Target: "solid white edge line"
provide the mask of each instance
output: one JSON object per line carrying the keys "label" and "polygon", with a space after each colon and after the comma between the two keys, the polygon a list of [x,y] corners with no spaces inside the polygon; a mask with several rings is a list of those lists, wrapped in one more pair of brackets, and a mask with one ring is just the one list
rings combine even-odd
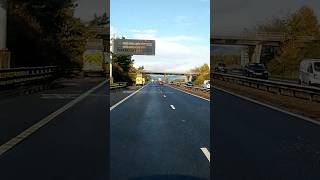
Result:
{"label": "solid white edge line", "polygon": [[73,106],[78,103],[92,93],[92,92],[106,84],[107,80],[105,80],[99,84],[81,95],[75,99],[71,101],[57,110],[41,120],[30,127],[24,131],[2,145],[0,147],[0,156],[11,149],[12,148],[34,133],[42,127],[49,123],[51,121],[56,117],[58,116]]}
{"label": "solid white edge line", "polygon": [[118,106],[131,97],[140,91],[144,88],[149,85],[149,83],[147,84],[141,88],[140,88],[131,94],[120,101],[111,107],[110,106],[110,111],[111,111]]}
{"label": "solid white edge line", "polygon": [[175,110],[175,107],[172,105],[170,105],[173,110]]}
{"label": "solid white edge line", "polygon": [[231,92],[227,90],[226,90],[216,87],[213,88],[216,89],[232,95],[243,99],[259,105],[264,106],[269,108],[289,115],[306,121],[313,123],[317,125],[320,125],[320,122],[315,120],[308,117],[303,116],[298,114],[293,113],[283,109],[267,104],[264,103],[247,97]]}
{"label": "solid white edge line", "polygon": [[210,102],[210,99],[205,98],[194,94],[188,92],[174,87],[172,86],[168,86],[168,85],[166,86],[177,90],[185,93],[191,95],[202,99]]}
{"label": "solid white edge line", "polygon": [[203,147],[199,149],[201,149],[201,150],[204,154],[209,162],[210,162],[210,153],[207,148]]}

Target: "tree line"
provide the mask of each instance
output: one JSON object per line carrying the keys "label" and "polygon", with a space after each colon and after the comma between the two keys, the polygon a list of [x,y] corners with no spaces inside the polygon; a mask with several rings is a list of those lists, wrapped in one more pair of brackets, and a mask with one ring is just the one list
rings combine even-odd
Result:
{"label": "tree line", "polygon": [[77,7],[77,0],[30,0],[26,1],[22,0],[8,0],[8,32],[7,36],[8,42],[8,47],[12,53],[11,60],[11,67],[27,67],[36,66],[57,65],[61,67],[80,67],[82,63],[82,57],[86,47],[87,38],[94,36],[88,29],[91,26],[101,25],[109,23],[109,18],[105,13],[101,16],[95,15],[93,20],[88,23],[84,23],[78,18],[74,17],[75,8]]}
{"label": "tree line", "polygon": [[274,18],[266,23],[257,25],[255,29],[259,32],[277,32],[285,34],[285,42],[281,46],[280,53],[267,64],[268,69],[272,74],[294,79],[298,78],[298,73],[300,62],[305,58],[320,58],[320,41],[316,41],[312,43],[304,45],[300,44],[297,39],[302,36],[311,36],[317,39],[320,39],[320,25],[316,15],[312,8],[304,6],[292,14],[288,16],[279,18]]}

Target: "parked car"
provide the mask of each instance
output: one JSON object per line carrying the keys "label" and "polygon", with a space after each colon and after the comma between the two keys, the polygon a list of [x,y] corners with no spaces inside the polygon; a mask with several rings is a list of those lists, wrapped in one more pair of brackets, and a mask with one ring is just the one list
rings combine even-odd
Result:
{"label": "parked car", "polygon": [[320,59],[305,59],[300,63],[299,76],[299,80],[301,84],[316,85],[320,85]]}
{"label": "parked car", "polygon": [[204,80],[203,84],[203,88],[210,89],[210,80]]}
{"label": "parked car", "polygon": [[189,87],[193,87],[193,83],[192,82],[188,82],[184,84],[186,85],[184,86]]}
{"label": "parked car", "polygon": [[243,71],[243,75],[249,77],[255,78],[268,79],[269,73],[266,69],[264,65],[260,63],[254,63],[246,65]]}
{"label": "parked car", "polygon": [[226,65],[222,63],[218,63],[218,64],[215,68],[215,72],[227,73]]}

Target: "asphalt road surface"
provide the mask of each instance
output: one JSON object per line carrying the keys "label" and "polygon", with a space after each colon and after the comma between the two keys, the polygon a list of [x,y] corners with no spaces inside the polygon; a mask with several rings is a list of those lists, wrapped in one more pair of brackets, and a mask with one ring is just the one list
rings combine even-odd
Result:
{"label": "asphalt road surface", "polygon": [[[108,153],[107,118],[110,114],[106,110],[107,101],[106,91],[107,87],[106,83],[99,88],[95,90],[82,100],[67,109],[33,134],[0,156],[0,180],[19,180],[23,179],[42,180],[100,180],[104,180],[108,179]],[[98,85],[103,80],[99,79],[95,80],[86,79],[84,80],[66,82],[65,87],[25,96],[8,98],[1,100],[1,124],[0,139],[2,144],[36,123],[67,103],[77,98],[89,89]]]}
{"label": "asphalt road surface", "polygon": [[131,87],[117,89],[109,90],[110,102],[110,104],[108,105],[112,106],[124,99],[128,96],[134,92],[138,89],[142,87],[138,86],[129,86]]}
{"label": "asphalt road surface", "polygon": [[213,106],[211,113],[213,117],[213,171],[213,179],[220,180],[311,180],[320,179],[320,126],[275,110],[248,101],[215,89],[212,102]]}
{"label": "asphalt road surface", "polygon": [[110,133],[110,142],[111,150],[110,154],[111,180],[123,180],[127,179],[138,180],[175,180],[182,179],[191,180],[210,179],[210,163],[207,157],[201,148],[205,148],[209,153],[210,141],[210,102],[190,95],[166,86],[161,86],[150,83],[124,102],[111,111]]}

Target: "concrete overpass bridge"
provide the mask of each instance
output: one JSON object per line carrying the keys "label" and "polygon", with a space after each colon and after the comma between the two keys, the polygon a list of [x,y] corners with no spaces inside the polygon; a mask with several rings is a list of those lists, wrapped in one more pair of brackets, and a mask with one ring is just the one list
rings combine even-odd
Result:
{"label": "concrete overpass bridge", "polygon": [[[245,65],[250,62],[255,63],[253,62],[260,63],[261,61],[261,56],[263,51],[265,47],[273,48],[272,52],[276,54],[281,45],[289,38],[283,33],[242,33],[240,34],[215,34],[211,36],[210,43],[212,45],[224,45],[241,46],[245,46],[248,48],[244,48],[241,53],[241,65]],[[296,38],[298,45],[302,47],[309,43],[320,41],[320,39],[316,39],[315,37],[309,36],[300,36]]]}
{"label": "concrete overpass bridge", "polygon": [[144,71],[141,73],[149,75],[163,75],[166,82],[168,79],[166,78],[170,75],[183,76],[185,76],[185,80],[186,82],[188,81],[192,81],[193,77],[197,76],[198,74],[199,73],[187,72],[169,72],[153,71]]}

